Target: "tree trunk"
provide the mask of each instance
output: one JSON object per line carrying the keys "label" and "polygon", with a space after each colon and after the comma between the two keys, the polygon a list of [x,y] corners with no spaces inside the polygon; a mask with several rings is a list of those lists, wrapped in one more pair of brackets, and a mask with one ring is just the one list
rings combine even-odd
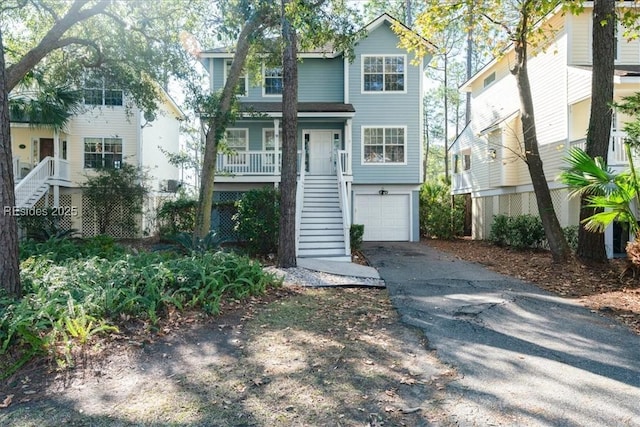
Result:
{"label": "tree trunk", "polygon": [[267,18],[266,13],[256,12],[245,24],[237,40],[236,49],[230,70],[224,87],[216,108],[206,120],[208,129],[205,134],[205,148],[200,181],[199,201],[196,213],[196,220],[194,230],[194,239],[203,238],[209,233],[211,226],[211,215],[218,146],[223,137],[231,118],[231,108],[235,95],[235,89],[245,64],[249,51],[251,38],[260,28]]}
{"label": "tree trunk", "polygon": [[[590,117],[585,152],[592,157],[601,157],[607,162],[612,116],[611,105],[614,87],[613,78],[614,73],[616,20],[615,15],[615,0],[595,0],[593,9],[592,68],[592,91]],[[589,232],[581,225],[579,229],[577,255],[580,259],[603,262],[607,260],[603,233]],[[598,210],[586,206],[588,196],[584,194],[581,198],[580,222],[598,212]],[[606,25],[601,24],[606,21]]]}
{"label": "tree trunk", "polygon": [[2,37],[2,30],[0,29],[0,150],[0,204],[3,210],[0,220],[0,245],[3,249],[0,258],[0,282],[6,291],[15,296],[22,296],[22,291],[19,272],[19,258],[18,235],[16,218],[12,211],[15,206],[14,182],[8,101],[8,93],[5,70],[4,47]]}
{"label": "tree trunk", "polygon": [[286,16],[285,7],[289,0],[282,0],[282,34],[285,44],[283,55],[283,101],[282,105],[283,111],[282,115],[283,125],[283,146],[280,191],[281,195],[280,208],[280,217],[278,247],[278,266],[284,268],[296,266],[296,206],[297,172],[297,88],[298,81],[297,72],[297,39],[295,30]]}
{"label": "tree trunk", "polygon": [[[514,42],[516,56],[515,65],[511,71],[516,77],[521,106],[521,116],[526,157],[526,161],[534,190],[540,215],[554,262],[565,262],[570,254],[570,249],[554,210],[550,192],[543,168],[543,163],[539,153],[535,123],[533,103],[527,67],[527,43],[526,38],[528,22],[528,15],[523,11],[519,30],[519,38]],[[528,5],[524,5],[522,10],[526,10]]]}

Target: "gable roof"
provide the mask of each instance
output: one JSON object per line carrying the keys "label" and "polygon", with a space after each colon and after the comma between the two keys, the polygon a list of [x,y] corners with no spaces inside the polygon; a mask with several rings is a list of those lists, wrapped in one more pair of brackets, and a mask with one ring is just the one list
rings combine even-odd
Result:
{"label": "gable roof", "polygon": [[[370,33],[385,23],[392,25],[396,23],[408,30],[413,32],[425,44],[434,47],[436,46],[424,38],[400,21],[387,13],[383,13],[362,28],[368,34]],[[334,58],[342,55],[343,51],[336,51],[332,43],[328,43],[324,45],[305,52],[299,52],[298,56],[302,58]],[[234,52],[230,47],[218,47],[199,52],[199,58],[233,58]]]}

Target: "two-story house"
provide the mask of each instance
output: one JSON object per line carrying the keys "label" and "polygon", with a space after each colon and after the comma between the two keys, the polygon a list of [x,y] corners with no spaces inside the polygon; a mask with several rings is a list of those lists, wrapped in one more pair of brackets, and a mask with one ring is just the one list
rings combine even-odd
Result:
{"label": "two-story house", "polygon": [[[52,207],[58,216],[61,228],[79,230],[83,236],[94,236],[98,231],[96,218],[92,215],[87,199],[83,196],[81,187],[98,167],[118,168],[124,163],[140,166],[149,172],[148,187],[150,191],[145,212],[141,218],[140,229],[151,227],[155,214],[153,209],[161,198],[168,196],[168,182],[175,187],[179,177],[178,169],[169,163],[159,148],[172,152],[178,151],[179,141],[179,123],[185,116],[166,92],[159,88],[159,108],[155,114],[145,114],[129,99],[124,91],[110,87],[103,79],[94,79],[83,90],[83,105],[79,112],[71,117],[63,129],[57,130],[46,124],[11,122],[11,132],[16,200],[16,206],[20,213],[40,214],[41,208]],[[136,230],[115,228],[108,231],[113,237],[122,238],[136,237]]]}
{"label": "two-story house", "polygon": [[[417,65],[412,64],[413,57],[398,47],[398,37],[391,28],[394,18],[384,14],[366,26],[366,35],[355,45],[355,58],[351,63],[342,52],[303,52],[299,54],[298,85],[298,186],[297,209],[298,257],[327,257],[350,260],[349,228],[351,223],[364,224],[364,241],[415,241],[419,239],[418,214],[418,192],[422,174],[422,110],[423,62]],[[214,200],[224,201],[238,198],[244,191],[265,186],[276,186],[280,183],[282,107],[282,69],[262,67],[262,82],[251,82],[247,76],[241,82],[239,100],[243,108],[260,114],[242,116],[226,133],[226,143],[234,152],[218,156]],[[218,91],[223,85],[234,54],[225,48],[201,52],[202,61],[209,73],[211,88]],[[231,220],[214,214],[212,227],[218,227]]]}
{"label": "two-story house", "polygon": [[[503,56],[490,62],[463,85],[462,90],[471,93],[471,121],[454,143],[451,150],[453,157],[452,193],[457,195],[468,194],[472,200],[472,237],[478,239],[488,238],[494,215],[539,214],[526,163],[522,159],[523,149],[519,99],[515,78],[509,71],[514,57],[513,50],[508,50]],[[558,10],[548,16],[542,24],[548,31],[549,37],[548,43],[532,52],[528,65],[539,146],[555,210],[561,224],[565,226],[579,224],[579,198],[569,198],[567,187],[556,179],[566,165],[569,148],[576,146],[584,147],[589,120],[591,97],[591,66],[592,2],[586,2],[584,12],[579,15],[565,14]],[[621,36],[622,31],[619,27],[617,39],[614,84],[614,99],[619,100],[640,90],[640,40],[630,41]],[[621,125],[627,118],[614,114],[613,126],[608,158],[609,166],[623,169],[627,164],[622,145]],[[615,252],[622,252],[628,236],[621,236],[618,227],[610,227],[605,236],[608,255],[613,256]]]}
{"label": "two-story house", "polygon": [[[422,162],[422,123],[423,63],[412,65],[413,57],[398,47],[398,37],[390,27],[395,19],[385,14],[367,25],[365,35],[355,46],[355,58],[351,63],[342,52],[303,52],[299,54],[298,121],[298,256],[303,257],[332,257],[336,259],[350,259],[349,227],[353,223],[364,224],[364,241],[415,241],[419,239],[418,209]],[[272,68],[262,67],[262,82],[252,83],[247,76],[242,79],[239,98],[242,108],[259,114],[242,116],[226,133],[226,142],[234,153],[219,155],[214,198],[220,201],[236,199],[245,191],[264,186],[278,186],[280,181],[282,96],[282,72],[280,67]],[[226,49],[215,49],[201,53],[202,60],[209,73],[211,88],[218,91],[223,85],[234,54]],[[213,228],[231,220],[214,214]]]}

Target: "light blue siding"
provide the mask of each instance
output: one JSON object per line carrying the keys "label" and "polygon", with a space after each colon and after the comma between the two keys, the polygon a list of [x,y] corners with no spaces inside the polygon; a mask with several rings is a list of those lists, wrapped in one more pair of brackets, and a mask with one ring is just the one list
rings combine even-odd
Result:
{"label": "light blue siding", "polygon": [[[353,165],[354,183],[365,184],[391,183],[404,184],[412,184],[421,182],[420,172],[421,160],[420,156],[422,136],[420,110],[422,99],[420,83],[420,75],[422,71],[419,66],[409,65],[413,57],[397,47],[398,39],[387,23],[383,23],[356,46],[356,58],[349,66],[349,101],[354,105],[356,112],[353,122]],[[374,164],[362,164],[362,126],[376,126],[383,127],[406,126],[406,165]],[[362,93],[362,55],[406,55],[406,74],[405,85],[406,93]]]}
{"label": "light blue siding", "polygon": [[[343,102],[344,94],[343,59],[339,58],[306,58],[299,64],[298,75],[298,98],[300,102]],[[248,96],[240,97],[241,102],[281,102],[281,96],[263,96],[261,83],[249,81]],[[224,59],[216,57],[213,61],[213,90],[220,90],[224,84]]]}

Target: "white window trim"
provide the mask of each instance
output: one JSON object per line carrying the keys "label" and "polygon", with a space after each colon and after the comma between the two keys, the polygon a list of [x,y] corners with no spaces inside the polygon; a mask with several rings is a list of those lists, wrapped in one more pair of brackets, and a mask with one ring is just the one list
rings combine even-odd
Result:
{"label": "white window trim", "polygon": [[[245,151],[236,151],[237,154],[226,154],[224,157],[225,160],[224,163],[225,166],[247,166],[247,158],[249,155],[249,128],[227,128],[225,131],[225,139],[227,132],[232,131],[243,131],[245,136]],[[237,162],[229,163],[228,164],[226,160],[230,159],[233,156],[237,156],[244,153],[244,162],[240,163]]]}
{"label": "white window trim", "polygon": [[[82,89],[83,93],[82,98],[82,105],[88,108],[99,108],[103,107],[110,108],[124,108],[126,103],[125,95],[123,89],[115,89],[107,88],[106,85],[105,77],[101,75],[101,79],[102,87],[87,87],[85,83],[86,83],[84,76],[83,78]],[[84,90],[101,90],[102,94],[102,104],[86,104],[86,98],[84,95]],[[107,105],[105,102],[106,98],[105,91],[117,91],[121,92],[122,96],[122,105]]]}
{"label": "white window trim", "polygon": [[[263,128],[262,131],[262,149],[263,151],[267,151],[266,144],[266,133],[269,131],[275,132],[275,128]],[[279,137],[281,141],[282,139],[282,128],[279,128]],[[281,148],[279,146],[278,151],[281,151]]]}
{"label": "white window trim", "polygon": [[[238,97],[246,97],[248,96],[249,88],[249,84],[248,73],[245,72],[244,75],[239,78],[244,79],[245,85],[245,90],[244,94],[237,94]],[[232,63],[233,59],[227,59],[229,58],[223,60],[223,85],[226,84],[227,78],[227,65],[228,63]]]}
{"label": "white window trim", "polygon": [[[104,148],[104,140],[108,138],[120,139],[122,148],[121,151],[121,168],[125,163],[125,148],[126,150],[125,138],[118,136],[82,136],[82,143],[83,147],[82,154],[82,168],[85,170],[95,170],[99,168],[89,168],[85,166],[85,159],[84,157],[86,153],[84,149],[85,140],[89,138],[101,139]],[[69,149],[67,145],[67,156],[69,156]]]}
{"label": "white window trim", "polygon": [[[282,94],[266,94],[265,90],[265,86],[266,78],[265,73],[267,68],[265,64],[262,64],[262,95],[263,97],[280,98],[282,97]],[[268,67],[271,68],[279,68],[277,67]],[[283,89],[284,91],[284,86]]]}
{"label": "white window trim", "polygon": [[[378,125],[374,126],[368,125],[366,126],[361,126],[361,130],[360,137],[361,141],[360,145],[361,149],[361,166],[400,166],[407,165],[408,153],[408,146],[407,125]],[[364,154],[365,152],[364,129],[376,129],[378,128],[386,129],[391,128],[396,128],[403,129],[404,135],[404,162],[382,162],[378,163],[374,162],[365,162],[365,158]]]}
{"label": "white window trim", "polygon": [[[360,70],[361,90],[361,94],[372,95],[381,95],[402,94],[407,94],[408,78],[408,69],[407,58],[406,54],[368,54],[366,55],[361,55],[361,66]],[[364,91],[364,62],[365,58],[370,57],[392,57],[390,56],[402,57],[404,61],[404,90],[400,91]]]}

